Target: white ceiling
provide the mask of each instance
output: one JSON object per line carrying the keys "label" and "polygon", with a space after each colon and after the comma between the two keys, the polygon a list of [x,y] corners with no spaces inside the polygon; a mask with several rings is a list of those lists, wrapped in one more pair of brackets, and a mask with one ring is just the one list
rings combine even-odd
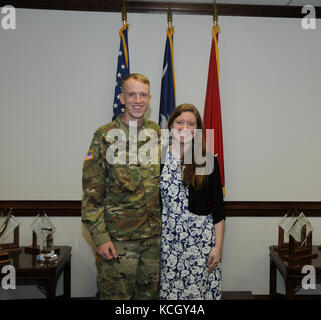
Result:
{"label": "white ceiling", "polygon": [[[302,6],[306,5],[321,6],[321,0],[217,0],[217,4],[240,4],[261,5],[281,5]],[[185,3],[191,2],[195,3],[199,2],[200,3],[214,3],[214,0],[199,0],[201,1],[193,0],[163,0],[166,2],[187,2]],[[156,1],[158,2],[162,0],[148,0],[151,1]]]}

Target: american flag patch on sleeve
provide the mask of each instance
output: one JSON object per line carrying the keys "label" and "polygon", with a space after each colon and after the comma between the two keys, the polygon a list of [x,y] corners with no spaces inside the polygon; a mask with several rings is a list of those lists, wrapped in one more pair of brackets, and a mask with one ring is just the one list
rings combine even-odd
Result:
{"label": "american flag patch on sleeve", "polygon": [[94,155],[94,154],[93,150],[89,150],[84,160],[84,161],[91,160],[93,159]]}

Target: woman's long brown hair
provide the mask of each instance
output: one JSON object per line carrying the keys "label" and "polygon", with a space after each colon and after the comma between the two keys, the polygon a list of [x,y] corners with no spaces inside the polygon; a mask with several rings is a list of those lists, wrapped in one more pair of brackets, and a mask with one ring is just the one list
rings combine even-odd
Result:
{"label": "woman's long brown hair", "polygon": [[[202,188],[207,178],[206,175],[195,175],[195,171],[197,167],[204,167],[204,165],[199,165],[195,162],[194,149],[194,143],[192,143],[192,164],[184,164],[184,155],[181,160],[184,165],[184,170],[182,176],[182,181],[185,186],[191,186],[195,189],[198,190]],[[168,123],[168,128],[172,130],[173,121],[178,117],[184,112],[189,112],[193,113],[196,119],[197,123],[197,129],[202,129],[203,131],[203,126],[201,117],[197,109],[194,105],[190,104],[181,104],[175,108],[169,118]],[[206,156],[206,145],[204,137],[204,134],[202,134],[202,156]]]}

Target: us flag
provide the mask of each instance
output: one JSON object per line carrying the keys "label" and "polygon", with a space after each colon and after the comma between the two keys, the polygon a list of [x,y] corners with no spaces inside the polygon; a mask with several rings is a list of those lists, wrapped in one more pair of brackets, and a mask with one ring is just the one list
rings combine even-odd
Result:
{"label": "us flag", "polygon": [[120,100],[121,86],[121,79],[130,73],[129,61],[128,38],[128,29],[129,27],[127,23],[119,30],[120,40],[120,48],[118,54],[118,59],[116,77],[116,82],[114,98],[113,109],[113,120],[117,118],[119,114],[125,112],[125,107],[121,104]]}

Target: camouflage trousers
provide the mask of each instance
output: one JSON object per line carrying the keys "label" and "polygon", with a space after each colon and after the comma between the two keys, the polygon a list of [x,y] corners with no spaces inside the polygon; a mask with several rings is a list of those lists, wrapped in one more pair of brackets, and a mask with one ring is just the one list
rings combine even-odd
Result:
{"label": "camouflage trousers", "polygon": [[151,300],[159,300],[159,284],[160,262],[160,237],[147,239],[131,241],[113,241],[115,247],[118,255],[119,259],[105,260],[97,255],[97,286],[100,299],[113,300]]}

